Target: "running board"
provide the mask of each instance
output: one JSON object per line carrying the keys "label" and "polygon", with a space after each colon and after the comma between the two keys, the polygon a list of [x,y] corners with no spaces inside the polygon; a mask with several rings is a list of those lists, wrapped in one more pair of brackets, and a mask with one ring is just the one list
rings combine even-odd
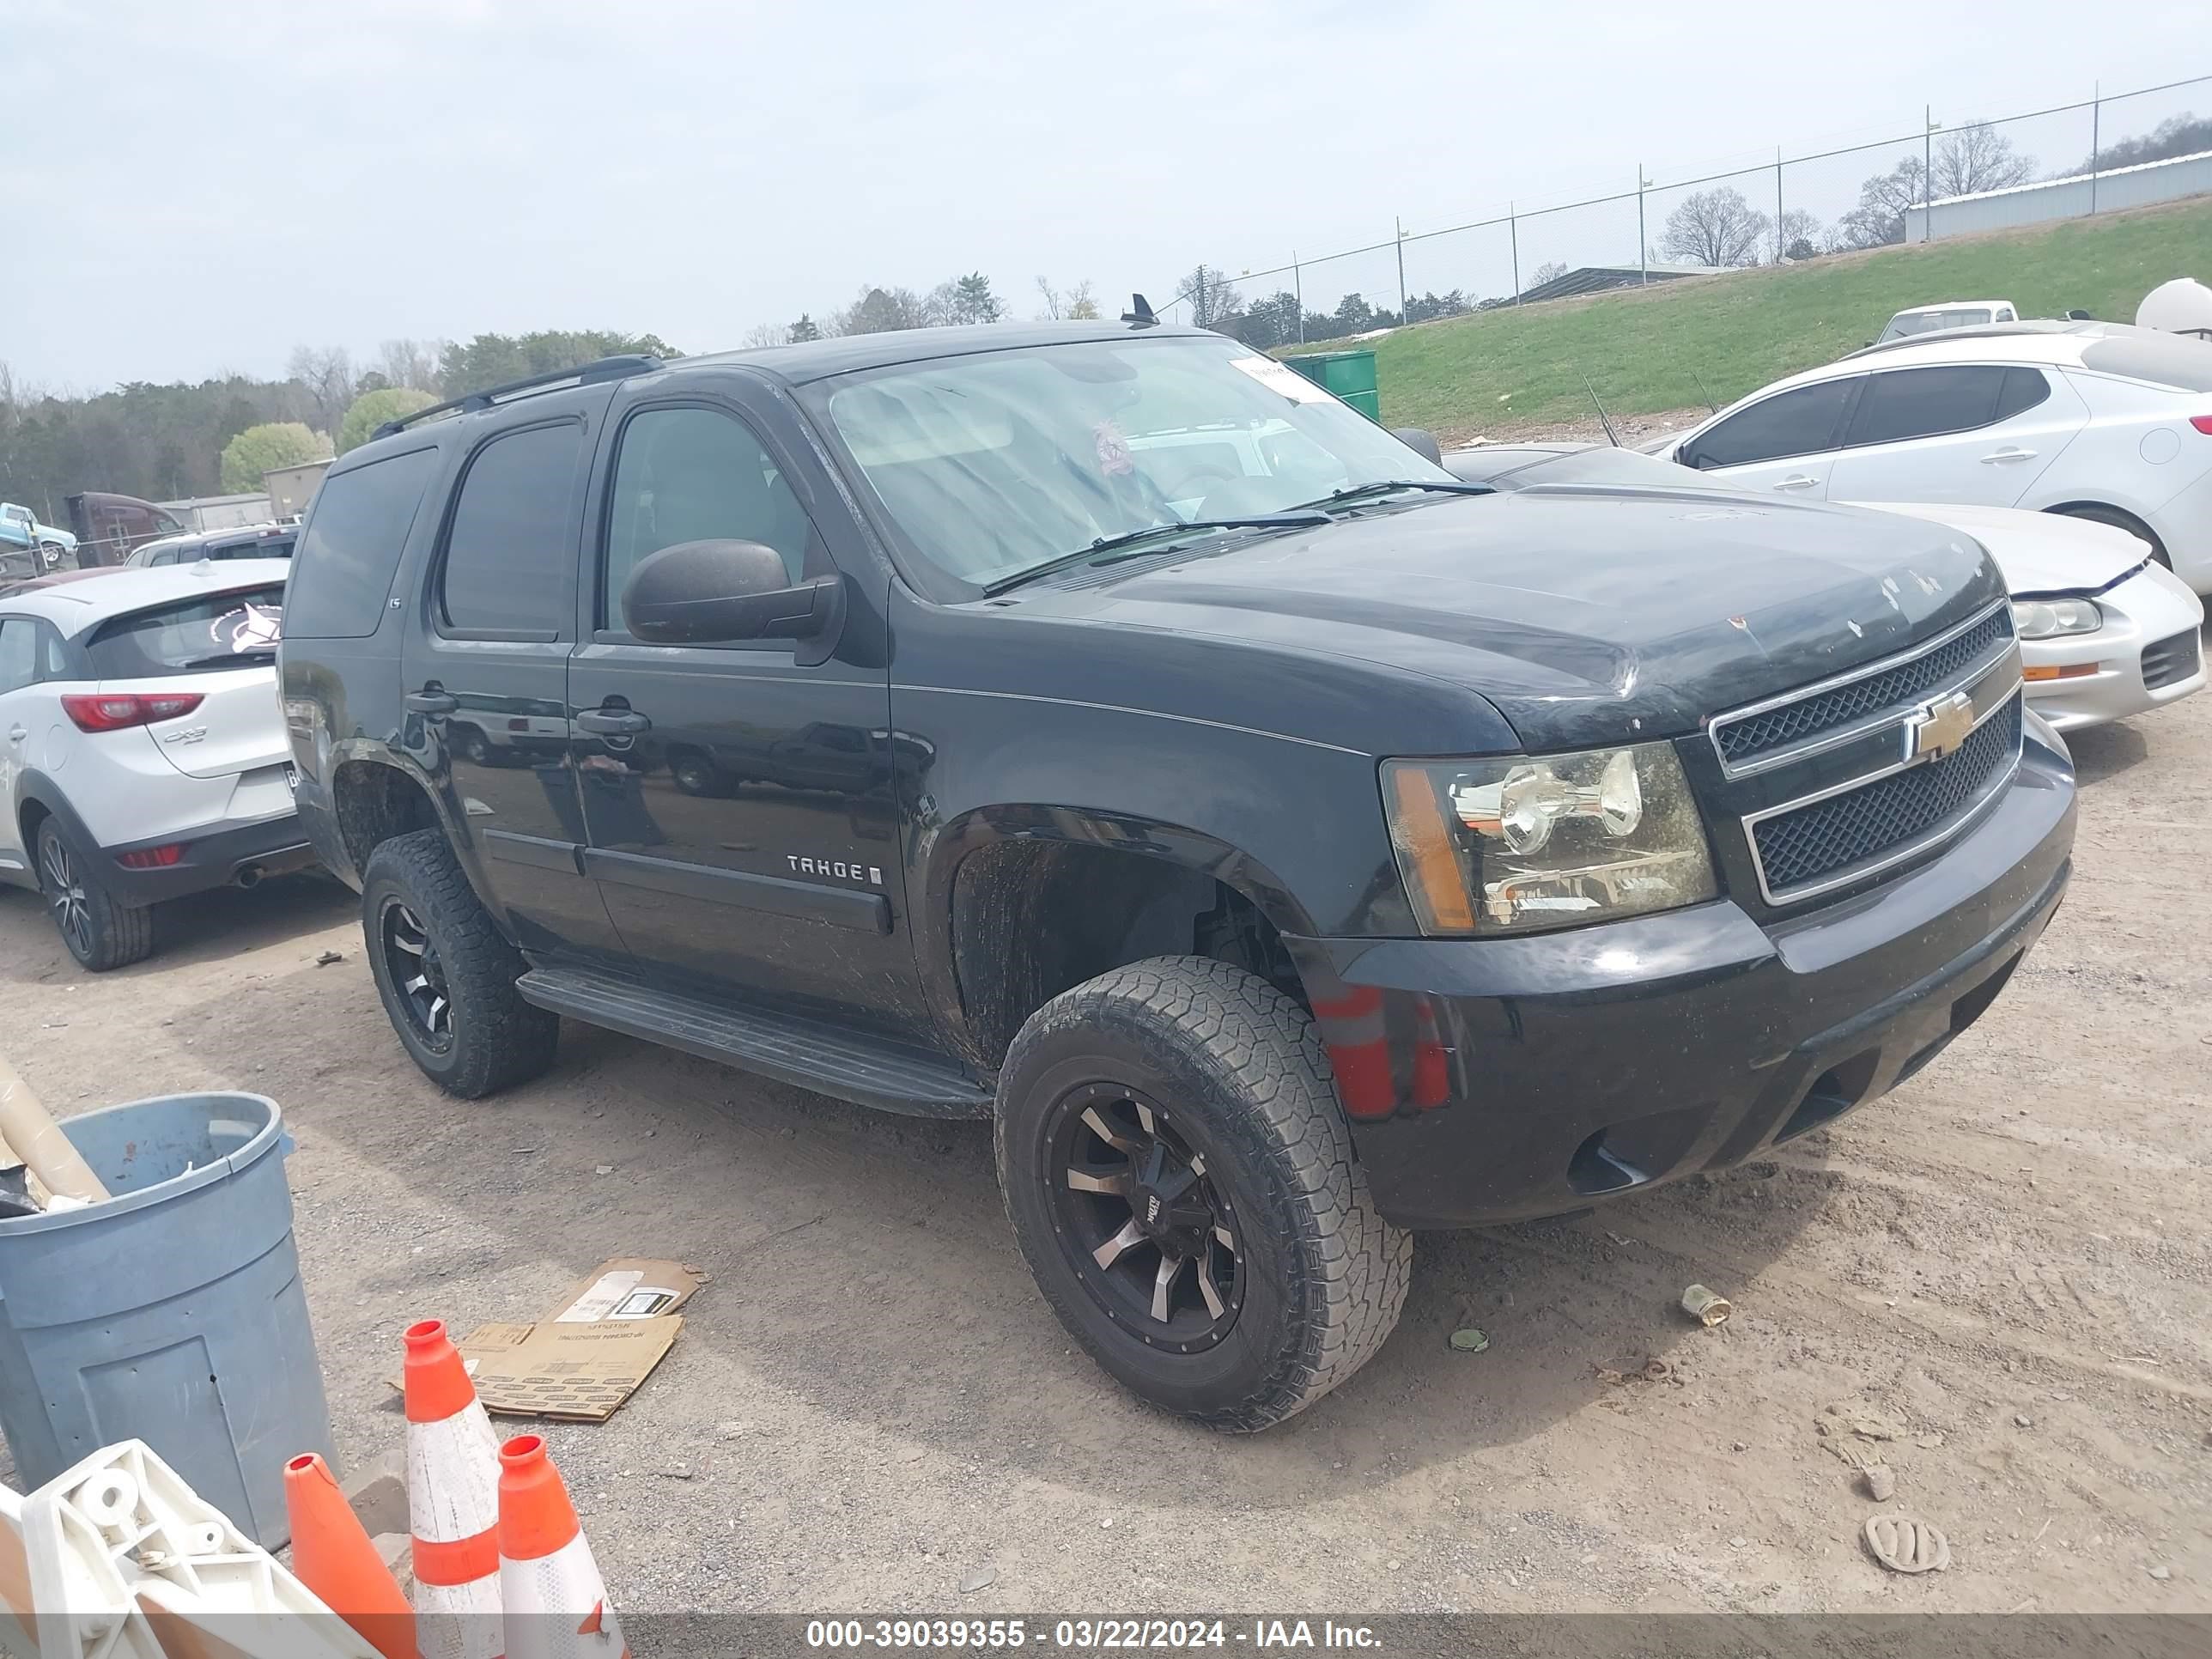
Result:
{"label": "running board", "polygon": [[988,1117],[994,1108],[993,1091],[948,1062],[902,1046],[871,1042],[825,1023],[678,994],[614,974],[564,966],[535,969],[521,976],[516,988],[526,1000],[540,1008],[870,1108],[927,1117]]}

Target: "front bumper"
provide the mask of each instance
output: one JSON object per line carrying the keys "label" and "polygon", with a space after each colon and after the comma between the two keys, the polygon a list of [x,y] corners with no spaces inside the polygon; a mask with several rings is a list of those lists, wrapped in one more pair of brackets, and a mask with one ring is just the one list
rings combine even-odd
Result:
{"label": "front bumper", "polygon": [[[237,883],[246,872],[255,879],[308,868],[317,861],[298,815],[289,813],[250,823],[226,827],[189,838],[173,835],[100,848],[101,883],[121,902],[132,906],[143,906]],[[143,869],[129,868],[117,861],[124,853],[173,843],[185,839],[185,850],[177,863]]]}
{"label": "front bumper", "polygon": [[[2021,647],[2029,706],[2059,731],[2071,731],[2120,720],[2163,705],[2204,688],[2206,678],[2200,636],[2194,672],[2153,686],[2147,682],[2144,658],[2148,647],[2168,647],[2200,634],[2204,606],[2179,578],[2160,566],[2150,565],[2095,599],[2109,620],[2094,633],[2039,641],[2023,641]],[[2036,678],[2055,670],[2063,678]]]}
{"label": "front bumper", "polygon": [[2019,773],[1996,807],[1937,858],[1874,890],[1763,927],[1729,901],[1561,933],[1482,940],[1293,939],[1376,1203],[1398,1225],[1433,1228],[1485,1224],[1569,1212],[1669,1179],[1729,1166],[1880,1096],[1926,1064],[1989,1006],[2059,905],[2069,872],[2075,811],[2071,766],[2060,751],[2030,740]]}

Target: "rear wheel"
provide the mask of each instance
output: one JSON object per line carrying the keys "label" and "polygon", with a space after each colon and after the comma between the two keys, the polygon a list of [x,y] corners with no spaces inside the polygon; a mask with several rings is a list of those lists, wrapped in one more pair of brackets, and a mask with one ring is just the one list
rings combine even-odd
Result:
{"label": "rear wheel", "polygon": [[420,1069],[447,1091],[464,1098],[480,1097],[542,1073],[555,1059],[558,1018],[524,1001],[515,987],[526,965],[481,906],[441,831],[434,827],[379,843],[363,872],[363,939],[380,998],[396,1032]]}
{"label": "rear wheel", "polygon": [[1370,1357],[1395,1325],[1410,1280],[1411,1238],[1375,1212],[1310,1019],[1267,981],[1217,960],[1175,957],[1123,967],[1062,994],[1034,1014],[1012,1044],[1000,1078],[996,1156],[1006,1203],[1024,1255],[1057,1316],[1108,1372],[1150,1402],[1221,1429],[1256,1431],[1295,1413],[1346,1378]]}
{"label": "rear wheel", "polygon": [[150,953],[154,944],[151,909],[122,904],[100,884],[93,860],[64,831],[58,820],[50,817],[40,824],[38,837],[38,864],[41,890],[63,940],[77,963],[92,972],[107,971],[142,960]]}

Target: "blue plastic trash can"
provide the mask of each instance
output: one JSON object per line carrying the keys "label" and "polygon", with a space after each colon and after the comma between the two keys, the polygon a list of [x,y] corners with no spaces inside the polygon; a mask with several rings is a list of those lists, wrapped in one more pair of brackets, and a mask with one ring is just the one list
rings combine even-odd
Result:
{"label": "blue plastic trash can", "polygon": [[298,1269],[283,1154],[290,1149],[275,1102],[245,1092],[159,1097],[79,1115],[60,1125],[112,1196],[85,1208],[0,1220],[0,1424],[26,1489],[40,1485],[100,1448],[130,1437],[143,1440],[207,1501],[270,1550],[289,1539],[282,1474],[288,1458],[314,1451],[334,1462],[325,1396]]}

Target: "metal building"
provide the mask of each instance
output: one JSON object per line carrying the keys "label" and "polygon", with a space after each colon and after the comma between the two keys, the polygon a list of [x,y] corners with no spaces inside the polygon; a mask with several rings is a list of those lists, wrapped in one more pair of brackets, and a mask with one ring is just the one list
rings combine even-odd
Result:
{"label": "metal building", "polygon": [[1954,235],[2016,227],[2212,192],[2212,150],[2093,173],[2085,173],[1908,206],[1905,211],[1905,242],[1915,243]]}

